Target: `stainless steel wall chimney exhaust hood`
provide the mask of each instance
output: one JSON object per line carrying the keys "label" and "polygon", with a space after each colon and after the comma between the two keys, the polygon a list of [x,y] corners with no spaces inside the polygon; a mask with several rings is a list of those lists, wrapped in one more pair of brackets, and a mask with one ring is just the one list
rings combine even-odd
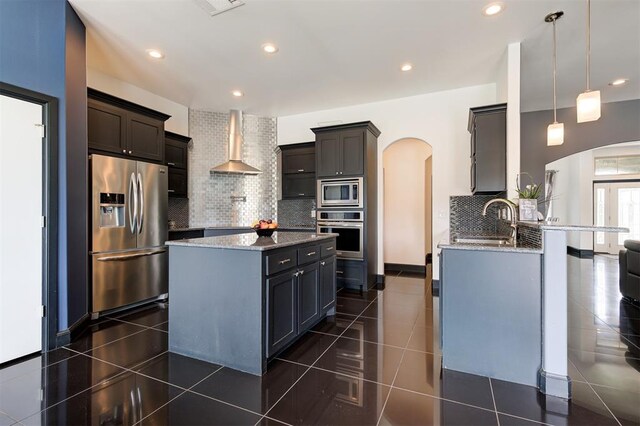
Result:
{"label": "stainless steel wall chimney exhaust hood", "polygon": [[243,135],[242,136],[243,120],[242,111],[238,110],[231,110],[229,120],[229,161],[226,162],[210,169],[210,174],[226,174],[255,175],[261,173],[261,171],[243,162],[242,157]]}

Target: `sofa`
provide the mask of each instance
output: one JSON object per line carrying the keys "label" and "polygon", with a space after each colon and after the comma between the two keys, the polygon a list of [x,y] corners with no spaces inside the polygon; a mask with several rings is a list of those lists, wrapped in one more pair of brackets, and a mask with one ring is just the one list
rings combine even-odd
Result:
{"label": "sofa", "polygon": [[627,240],[623,243],[625,248],[620,251],[619,256],[619,288],[622,296],[629,301],[640,303],[640,241],[636,240]]}

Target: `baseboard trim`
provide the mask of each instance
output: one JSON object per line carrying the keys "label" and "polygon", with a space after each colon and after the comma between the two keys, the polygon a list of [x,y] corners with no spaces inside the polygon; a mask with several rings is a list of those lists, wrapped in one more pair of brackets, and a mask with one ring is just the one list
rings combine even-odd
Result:
{"label": "baseboard trim", "polygon": [[435,296],[439,296],[440,289],[440,285],[439,280],[433,279],[432,282],[432,295]]}
{"label": "baseboard trim", "polygon": [[385,279],[385,275],[376,274],[376,284],[375,288],[378,290],[384,290],[386,281]]}
{"label": "baseboard trim", "polygon": [[541,368],[538,372],[538,386],[540,391],[544,394],[569,400],[572,396],[571,387],[572,389],[571,380],[568,376],[561,376],[547,372]]}
{"label": "baseboard trim", "polygon": [[426,274],[426,266],[424,265],[397,264],[397,263],[385,263],[384,265],[385,271],[402,272],[408,272],[422,274]]}
{"label": "baseboard trim", "polygon": [[426,265],[431,264],[432,264],[433,258],[433,257],[432,253],[427,253],[426,256],[425,263]]}
{"label": "baseboard trim", "polygon": [[56,347],[64,346],[70,343],[74,339],[80,335],[81,333],[85,331],[90,321],[90,315],[88,313],[84,315],[77,321],[68,328],[60,331],[56,333]]}
{"label": "baseboard trim", "polygon": [[585,259],[593,259],[594,255],[594,251],[593,250],[583,249],[579,249],[571,246],[567,246],[567,254],[578,258]]}

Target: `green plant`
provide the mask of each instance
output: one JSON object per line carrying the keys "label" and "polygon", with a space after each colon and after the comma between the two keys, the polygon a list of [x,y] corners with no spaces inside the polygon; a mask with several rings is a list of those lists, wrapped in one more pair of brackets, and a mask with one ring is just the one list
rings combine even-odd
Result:
{"label": "green plant", "polygon": [[[520,199],[538,199],[540,196],[542,191],[542,187],[540,184],[536,184],[530,174],[524,172],[518,174],[516,180],[516,191]],[[522,187],[521,184],[521,176],[525,175],[528,176],[531,182],[532,183]]]}

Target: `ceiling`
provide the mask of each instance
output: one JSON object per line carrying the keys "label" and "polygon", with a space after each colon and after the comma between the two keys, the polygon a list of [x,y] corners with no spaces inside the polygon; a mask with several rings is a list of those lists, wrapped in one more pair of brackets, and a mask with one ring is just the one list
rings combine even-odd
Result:
{"label": "ceiling", "polygon": [[[192,0],[69,0],[87,27],[87,62],[90,67],[192,108],[222,111],[235,107],[257,115],[279,116],[408,96],[474,85],[496,82],[508,43],[522,41],[522,94],[524,110],[547,109],[551,104],[551,26],[542,21],[547,12],[563,9],[567,15],[558,23],[559,55],[558,92],[561,106],[573,104],[584,83],[584,33],[586,0],[503,0],[507,8],[498,16],[486,17],[480,12],[488,0],[246,0],[245,5],[212,17]],[[636,0],[592,0],[592,88],[603,88],[603,101],[640,98],[640,2]],[[276,43],[281,51],[268,56],[260,48],[265,41]],[[611,88],[605,84],[617,77],[632,78],[626,86]],[[160,60],[150,59],[145,52],[149,48],[158,48],[167,56]],[[401,72],[399,68],[406,61],[415,65],[411,72]],[[236,88],[246,95],[235,99],[230,92]]]}

